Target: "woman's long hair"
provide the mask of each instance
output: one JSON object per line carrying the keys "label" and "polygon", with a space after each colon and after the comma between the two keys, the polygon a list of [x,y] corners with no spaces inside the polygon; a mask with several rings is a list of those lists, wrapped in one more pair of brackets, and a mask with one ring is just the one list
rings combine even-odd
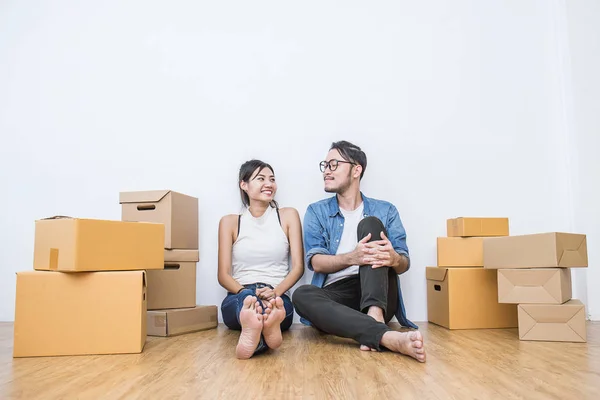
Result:
{"label": "woman's long hair", "polygon": [[[257,175],[265,168],[268,168],[275,174],[274,170],[271,165],[260,160],[253,159],[246,162],[241,165],[239,173],[238,185],[242,202],[245,207],[250,207],[250,200],[248,194],[241,188],[240,184],[242,181],[248,183],[253,176],[254,172],[258,169]],[[275,208],[279,208],[278,204],[274,199],[270,203],[271,207]]]}

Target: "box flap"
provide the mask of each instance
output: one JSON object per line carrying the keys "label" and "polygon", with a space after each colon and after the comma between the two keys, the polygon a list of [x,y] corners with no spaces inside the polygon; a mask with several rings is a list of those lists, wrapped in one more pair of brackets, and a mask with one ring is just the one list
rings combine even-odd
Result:
{"label": "box flap", "polygon": [[521,339],[525,337],[531,330],[536,324],[535,320],[530,314],[526,312],[525,308],[521,305],[519,305],[518,320],[519,331],[519,335]]}
{"label": "box flap", "polygon": [[586,235],[578,234],[556,233],[557,247],[557,254],[559,262],[558,265],[563,266],[574,267],[579,266],[586,267],[588,266],[587,251],[587,246]]}
{"label": "box flap", "polygon": [[180,250],[176,249],[172,250],[166,249],[164,251],[164,262],[199,262],[199,250]]}
{"label": "box flap", "polygon": [[448,268],[432,267],[427,267],[426,270],[426,279],[428,280],[443,281],[446,279],[447,269]]}
{"label": "box flap", "polygon": [[171,190],[157,190],[153,191],[147,191],[125,192],[121,192],[119,196],[119,200],[120,204],[127,203],[151,203],[158,202],[171,192]]}
{"label": "box flap", "polygon": [[571,300],[561,305],[547,305],[541,304],[537,305],[531,304],[523,304],[519,306],[536,321],[542,323],[565,323],[572,319],[581,309],[583,305],[579,300]]}

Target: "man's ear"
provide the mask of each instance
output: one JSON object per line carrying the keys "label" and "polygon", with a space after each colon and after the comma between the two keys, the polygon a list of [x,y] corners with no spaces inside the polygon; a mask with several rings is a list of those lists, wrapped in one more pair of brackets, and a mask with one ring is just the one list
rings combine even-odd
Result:
{"label": "man's ear", "polygon": [[355,170],[353,174],[355,178],[360,178],[361,172],[362,174],[362,169],[363,167],[359,164],[357,164],[355,168]]}

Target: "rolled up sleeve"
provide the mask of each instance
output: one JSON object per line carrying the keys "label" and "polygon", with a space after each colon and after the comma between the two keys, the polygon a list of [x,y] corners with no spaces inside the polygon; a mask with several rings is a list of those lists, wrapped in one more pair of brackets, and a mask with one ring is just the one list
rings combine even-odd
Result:
{"label": "rolled up sleeve", "polygon": [[395,251],[399,254],[403,255],[407,258],[408,262],[407,271],[410,267],[410,257],[409,252],[406,241],[406,233],[402,223],[401,219],[397,210],[395,206],[391,204],[388,214],[388,223],[386,228],[388,232],[388,237]]}
{"label": "rolled up sleeve", "polygon": [[304,217],[304,235],[305,263],[309,270],[314,271],[311,260],[314,255],[321,254],[330,255],[330,252],[328,248],[328,244],[323,234],[324,228],[320,222],[312,206],[309,206]]}

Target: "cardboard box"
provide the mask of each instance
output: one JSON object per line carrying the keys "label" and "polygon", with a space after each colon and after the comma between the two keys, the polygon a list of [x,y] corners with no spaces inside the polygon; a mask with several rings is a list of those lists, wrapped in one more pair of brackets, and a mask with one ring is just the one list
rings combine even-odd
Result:
{"label": "cardboard box", "polygon": [[508,218],[482,218],[460,217],[459,218],[449,219],[447,221],[447,237],[475,237],[498,236],[509,236],[509,223]]}
{"label": "cardboard box", "polygon": [[209,329],[216,328],[218,324],[217,313],[217,306],[197,306],[193,308],[182,309],[162,310],[148,311],[148,329],[147,334],[150,336],[160,336],[165,337]]}
{"label": "cardboard box", "polygon": [[165,224],[165,236],[164,249],[199,249],[198,234],[198,199],[187,195],[168,190],[160,190],[158,191],[126,192],[120,193],[120,203],[122,207],[122,221],[143,221],[161,223]]}
{"label": "cardboard box", "polygon": [[483,267],[483,238],[473,237],[474,238],[446,237],[439,237],[437,240],[437,263],[439,267]]}
{"label": "cardboard box", "polygon": [[561,305],[523,304],[518,305],[519,327],[519,336],[521,340],[544,341],[579,342],[586,342],[586,329],[585,306],[578,300],[571,300]]}
{"label": "cardboard box", "polygon": [[90,271],[162,269],[164,262],[163,244],[164,240],[164,226],[160,224],[142,223],[88,219],[80,219],[65,217],[53,217],[53,218],[35,221],[34,270],[51,270],[69,272]]}
{"label": "cardboard box", "polygon": [[192,307],[196,306],[196,262],[170,262],[164,264],[164,269],[157,271],[147,271],[148,289],[148,310]]}
{"label": "cardboard box", "polygon": [[543,233],[537,234],[484,239],[484,267],[493,269],[506,268],[519,268],[588,267],[586,236],[581,234],[559,233]]}
{"label": "cardboard box", "polygon": [[142,351],[146,338],[146,303],[145,298],[146,284],[144,271],[98,272],[71,274],[57,272],[30,271],[17,273],[16,299],[14,333],[14,357],[138,353]]}
{"label": "cardboard box", "polygon": [[521,303],[542,304],[561,304],[571,299],[572,294],[571,277],[571,271],[567,268],[562,268],[546,269],[538,268],[536,269],[502,269],[498,270],[498,301],[501,303],[508,303],[517,304]]}
{"label": "cardboard box", "polygon": [[434,267],[427,267],[426,271],[427,283],[427,295],[428,321],[452,329],[507,328],[517,327],[517,306],[510,304],[498,304],[498,296],[496,271],[479,268],[470,268],[458,269]]}
{"label": "cardboard box", "polygon": [[199,250],[179,250],[171,249],[173,250],[165,249],[164,252],[164,262],[199,262]]}

